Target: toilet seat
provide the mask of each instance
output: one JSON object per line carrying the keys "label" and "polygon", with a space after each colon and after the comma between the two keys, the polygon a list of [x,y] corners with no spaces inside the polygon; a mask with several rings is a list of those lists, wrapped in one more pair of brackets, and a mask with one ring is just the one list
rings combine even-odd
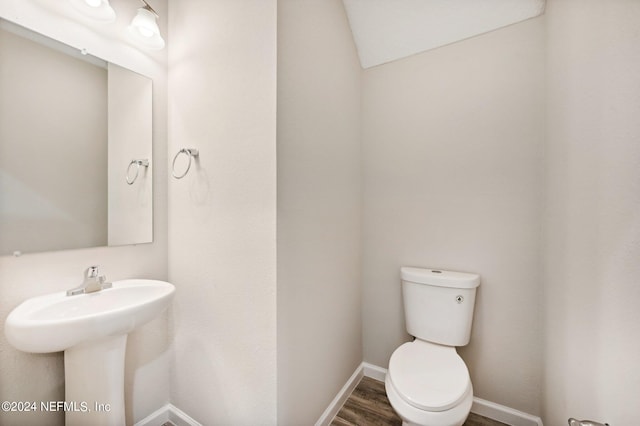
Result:
{"label": "toilet seat", "polygon": [[460,403],[468,393],[471,383],[467,367],[454,348],[419,340],[403,344],[395,350],[391,357],[388,372],[391,383],[401,398],[410,405],[421,410],[436,412],[448,410]]}

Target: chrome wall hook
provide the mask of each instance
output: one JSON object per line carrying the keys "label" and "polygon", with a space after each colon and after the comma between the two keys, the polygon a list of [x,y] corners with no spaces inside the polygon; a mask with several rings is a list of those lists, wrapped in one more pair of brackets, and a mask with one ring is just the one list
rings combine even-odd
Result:
{"label": "chrome wall hook", "polygon": [[[189,171],[192,164],[192,160],[194,157],[198,157],[199,153],[198,149],[188,148],[183,148],[174,156],[172,164],[172,176],[177,179],[181,179],[186,176]],[[177,174],[175,168],[176,161],[180,154],[186,154],[188,157],[188,162],[186,170],[181,174]]]}
{"label": "chrome wall hook", "polygon": [[[132,185],[138,177],[141,165],[146,168],[150,165],[148,159],[133,159],[129,164],[126,174],[126,181],[128,185]],[[130,176],[132,165],[136,165],[135,174],[131,179]]]}

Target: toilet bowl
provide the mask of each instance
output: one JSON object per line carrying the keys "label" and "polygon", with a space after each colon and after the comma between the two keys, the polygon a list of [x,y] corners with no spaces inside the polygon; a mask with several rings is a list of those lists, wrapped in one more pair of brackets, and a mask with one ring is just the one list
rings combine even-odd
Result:
{"label": "toilet bowl", "polygon": [[470,411],[473,400],[473,389],[467,367],[456,351],[456,346],[463,346],[469,342],[477,287],[480,281],[479,275],[474,274],[428,269],[402,267],[401,272],[403,301],[407,330],[415,339],[400,346],[392,354],[385,380],[385,387],[389,401],[406,426],[462,426]]}
{"label": "toilet bowl", "polygon": [[391,357],[389,369],[385,378],[385,388],[391,404],[403,421],[403,425],[462,426],[470,411],[473,399],[473,392],[470,377],[466,366],[453,347],[443,346],[424,341],[416,340],[405,344],[395,350]]}

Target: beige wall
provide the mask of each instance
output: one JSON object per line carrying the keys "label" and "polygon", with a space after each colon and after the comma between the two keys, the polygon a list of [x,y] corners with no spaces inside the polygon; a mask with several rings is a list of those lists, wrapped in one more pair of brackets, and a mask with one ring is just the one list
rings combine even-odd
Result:
{"label": "beige wall", "polygon": [[[0,326],[4,327],[4,320],[10,311],[27,298],[52,292],[65,290],[81,283],[83,270],[91,264],[100,264],[109,281],[133,277],[166,279],[167,251],[166,226],[166,181],[160,177],[166,176],[166,52],[143,53],[139,50],[126,47],[123,41],[111,38],[62,17],[56,11],[42,8],[39,3],[16,0],[1,0],[0,5],[0,16],[78,47],[86,47],[96,55],[154,78],[153,124],[155,173],[154,198],[154,242],[149,244],[111,248],[104,247],[23,255],[23,257],[0,256]],[[151,322],[128,338],[125,396],[127,407],[127,422],[133,424],[169,401],[169,366],[167,320],[166,316]],[[0,400],[19,401],[58,401],[64,399],[64,377],[62,353],[48,354],[28,354],[16,350],[7,343],[4,334],[0,332]],[[63,413],[0,413],[0,424],[21,425],[63,425]],[[135,13],[136,4],[125,0],[112,0],[111,4],[126,21],[126,13]],[[126,31],[126,22],[119,21],[106,29],[100,26],[100,31]],[[154,6],[161,16],[166,16],[166,1],[156,0]],[[47,1],[47,5],[54,8],[59,4]],[[165,22],[161,20],[161,28],[166,31]]]}
{"label": "beige wall", "polygon": [[278,5],[278,114],[277,121],[278,149],[278,425],[311,425],[317,420],[362,360],[360,274],[361,201],[360,132],[360,69],[345,13],[340,0],[279,0]]}
{"label": "beige wall", "polygon": [[616,425],[637,424],[640,395],[640,344],[638,340],[640,319],[638,277],[640,273],[640,90],[640,31],[640,3],[634,0],[589,1],[567,0],[549,0],[547,10],[548,34],[547,195],[545,261],[544,335],[545,339],[543,400],[545,425],[565,424],[568,417],[589,418]]}
{"label": "beige wall", "polygon": [[169,50],[169,150],[171,157],[182,148],[199,148],[200,156],[188,174],[181,181],[169,177],[169,278],[177,287],[173,313],[173,341],[174,355],[171,382],[172,403],[203,424],[239,425],[276,424],[276,4],[276,0],[208,1],[179,0],[171,3],[169,15],[171,44]]}
{"label": "beige wall", "polygon": [[363,72],[364,230],[363,249],[363,328],[365,361],[385,367],[393,350],[409,338],[405,331],[398,269],[404,265],[474,272],[482,275],[470,345],[458,350],[470,369],[475,396],[534,414],[540,413],[541,344],[540,315],[540,247],[544,122],[544,20],[539,18]]}
{"label": "beige wall", "polygon": [[16,251],[31,253],[67,248],[71,249],[107,245],[107,70],[103,67],[29,39],[24,35],[0,29],[0,50],[2,54],[0,65],[0,183],[0,255],[9,255]]}

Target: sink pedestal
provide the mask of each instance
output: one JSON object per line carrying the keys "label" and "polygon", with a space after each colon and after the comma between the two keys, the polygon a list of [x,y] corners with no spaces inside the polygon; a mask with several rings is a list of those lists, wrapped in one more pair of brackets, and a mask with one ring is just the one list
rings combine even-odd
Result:
{"label": "sink pedestal", "polygon": [[64,351],[65,379],[65,426],[101,425],[106,426],[121,426],[125,424],[124,385],[124,368],[127,334],[106,337],[99,340],[86,342],[72,347]]}

